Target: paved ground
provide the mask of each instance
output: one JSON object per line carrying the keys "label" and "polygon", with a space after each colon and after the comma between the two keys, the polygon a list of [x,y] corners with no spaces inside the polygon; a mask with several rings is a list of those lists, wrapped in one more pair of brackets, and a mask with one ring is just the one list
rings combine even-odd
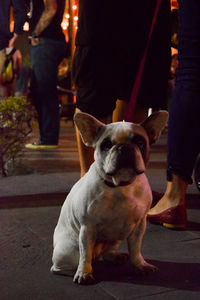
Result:
{"label": "paved ground", "polygon": [[[58,149],[50,152],[43,152],[25,151],[21,163],[32,172],[27,175],[18,175],[0,179],[0,266],[0,300],[15,300],[19,299],[32,300],[60,300],[64,299],[75,300],[110,300],[115,299],[119,300],[134,299],[200,299],[200,196],[194,184],[188,190],[187,207],[189,224],[187,231],[172,231],[156,225],[148,224],[146,233],[143,242],[143,254],[145,258],[159,268],[158,272],[142,278],[132,274],[130,265],[114,266],[104,262],[99,262],[94,265],[94,272],[97,283],[91,286],[80,286],[73,284],[71,277],[57,276],[50,273],[52,249],[52,236],[59,214],[61,204],[72,185],[79,177],[79,166],[74,131],[70,123],[62,122],[62,126],[60,144]],[[165,185],[166,136],[162,136],[158,144],[152,149],[151,160],[147,173],[153,189],[160,192],[164,191]],[[121,250],[126,251],[126,242],[122,243]],[[31,139],[35,137],[37,130],[35,130]]]}

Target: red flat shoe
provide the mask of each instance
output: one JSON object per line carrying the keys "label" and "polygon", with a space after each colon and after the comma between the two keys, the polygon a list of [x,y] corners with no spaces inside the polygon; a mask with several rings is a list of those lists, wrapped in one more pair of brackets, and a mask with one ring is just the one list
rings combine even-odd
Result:
{"label": "red flat shoe", "polygon": [[151,208],[153,208],[163,196],[165,194],[154,191],[152,191],[152,199],[153,197],[152,201]]}
{"label": "red flat shoe", "polygon": [[153,215],[148,214],[147,216],[147,220],[153,223],[161,224],[166,227],[169,228],[182,228],[182,229],[186,228],[187,222],[187,218],[186,209],[184,205],[177,205],[177,206],[170,208],[158,214],[151,214]]}

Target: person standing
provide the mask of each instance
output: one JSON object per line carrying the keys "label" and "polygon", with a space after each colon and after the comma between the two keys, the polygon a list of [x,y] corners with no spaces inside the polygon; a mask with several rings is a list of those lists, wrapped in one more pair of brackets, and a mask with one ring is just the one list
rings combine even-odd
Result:
{"label": "person standing", "polygon": [[[1,0],[0,19],[0,74],[2,73],[6,56],[6,50],[5,50],[7,47],[12,48],[14,48],[14,43],[18,35],[22,33],[23,31],[23,26],[27,18],[26,11],[26,7],[23,1],[21,0]],[[12,6],[14,10],[14,31],[12,34],[10,31],[10,10]],[[13,55],[13,59],[15,59],[17,55]]]}
{"label": "person standing", "polygon": [[[76,47],[73,62],[72,73],[77,92],[76,100],[77,110],[91,114],[103,122],[119,121],[123,119],[127,104],[130,98],[132,89],[137,77],[139,66],[146,47],[153,18],[157,4],[157,0],[142,0],[138,1],[130,0],[124,3],[120,0],[106,1],[83,0],[79,2],[79,17],[78,28],[76,36]],[[147,115],[148,108],[152,108],[155,110],[167,108],[167,88],[170,65],[170,0],[162,0],[156,20],[148,51],[141,83],[137,99],[137,106],[133,121],[137,123],[141,122]],[[93,161],[93,150],[85,146],[82,142],[80,135],[77,130],[77,140],[81,172],[81,177],[85,174]],[[117,109],[115,109],[117,102]]]}
{"label": "person standing", "polygon": [[57,81],[58,65],[66,55],[66,46],[65,37],[62,30],[61,25],[62,20],[65,7],[65,0],[33,0],[30,5],[31,13],[30,21],[31,61],[32,66],[31,85],[31,93],[32,101],[37,111],[40,135],[40,139],[30,144],[26,144],[25,148],[32,149],[52,149],[57,147],[59,139],[60,118],[59,109],[59,103],[57,89]]}
{"label": "person standing", "polygon": [[187,224],[187,219],[185,197],[188,185],[192,183],[192,174],[197,157],[200,151],[200,133],[199,129],[200,125],[200,47],[200,1],[194,0],[179,0],[179,23],[178,38],[179,42],[178,47],[178,65],[175,83],[175,87],[169,117],[168,142],[167,177],[167,187],[164,195],[156,205],[149,211],[148,216],[149,221],[161,224],[166,227],[171,228],[185,228]]}

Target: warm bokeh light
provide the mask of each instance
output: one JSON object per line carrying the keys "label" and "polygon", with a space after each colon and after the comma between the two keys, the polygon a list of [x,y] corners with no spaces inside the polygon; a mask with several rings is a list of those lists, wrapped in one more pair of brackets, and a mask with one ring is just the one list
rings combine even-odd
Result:
{"label": "warm bokeh light", "polygon": [[14,30],[14,20],[11,20],[10,23],[10,31],[13,32]]}
{"label": "warm bokeh light", "polygon": [[171,0],[171,9],[173,10],[174,9],[178,9],[178,4],[177,0]]}
{"label": "warm bokeh light", "polygon": [[65,12],[63,20],[61,24],[63,30],[66,36],[68,29],[69,31],[70,22],[70,18],[74,19],[73,20],[73,24],[74,32],[75,34],[78,27],[77,25],[78,19],[78,6],[79,5],[75,4],[71,6],[71,11],[69,7],[68,6]]}
{"label": "warm bokeh light", "polygon": [[29,24],[30,23],[26,22],[23,27],[24,32],[25,31],[29,31]]}
{"label": "warm bokeh light", "polygon": [[68,26],[69,26],[69,22],[65,19],[64,18],[61,24],[63,30],[67,30]]}

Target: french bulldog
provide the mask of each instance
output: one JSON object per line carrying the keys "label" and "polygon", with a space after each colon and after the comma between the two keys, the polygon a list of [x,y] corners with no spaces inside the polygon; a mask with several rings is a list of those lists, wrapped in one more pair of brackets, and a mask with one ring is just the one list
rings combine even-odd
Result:
{"label": "french bulldog", "polygon": [[[62,207],[60,215],[54,234],[53,265],[51,269],[52,273],[74,276],[73,281],[79,284],[91,284],[94,280],[92,262],[100,258],[116,263],[125,259],[129,259],[132,266],[135,271],[143,273],[156,270],[156,267],[145,261],[141,253],[141,245],[146,226],[146,216],[152,201],[152,193],[145,171],[149,156],[150,145],[158,139],[168,120],[168,112],[160,111],[149,116],[141,125],[128,122],[118,122],[105,125],[91,115],[82,112],[75,114],[74,120],[85,145],[94,147],[94,162],[87,173],[73,186]],[[129,254],[120,253],[116,251],[123,239],[127,240]]]}

